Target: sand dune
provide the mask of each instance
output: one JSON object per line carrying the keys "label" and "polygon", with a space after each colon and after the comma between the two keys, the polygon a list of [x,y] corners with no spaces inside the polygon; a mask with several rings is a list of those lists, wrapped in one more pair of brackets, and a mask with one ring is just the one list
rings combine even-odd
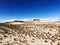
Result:
{"label": "sand dune", "polygon": [[47,21],[49,22],[45,21],[27,21],[23,22],[14,22],[4,23],[0,23],[0,45],[60,45],[60,23],[56,22],[58,23],[55,22],[51,22]]}

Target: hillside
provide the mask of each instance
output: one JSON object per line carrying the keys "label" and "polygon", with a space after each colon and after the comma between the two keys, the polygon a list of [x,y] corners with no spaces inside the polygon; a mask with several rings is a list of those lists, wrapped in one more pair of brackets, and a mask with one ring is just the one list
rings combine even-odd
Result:
{"label": "hillside", "polygon": [[60,23],[56,22],[58,23],[54,22],[51,22],[41,21],[30,21],[26,22],[14,22],[4,23],[0,23],[0,45],[60,45]]}

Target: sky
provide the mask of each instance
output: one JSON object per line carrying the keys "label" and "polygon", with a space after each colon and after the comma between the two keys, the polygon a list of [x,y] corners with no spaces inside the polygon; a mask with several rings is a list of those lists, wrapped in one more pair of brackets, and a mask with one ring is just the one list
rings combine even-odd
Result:
{"label": "sky", "polygon": [[0,0],[0,22],[3,21],[10,19],[22,19],[27,18],[25,19],[38,18],[47,18],[52,17],[50,18],[59,17],[60,19],[60,0]]}

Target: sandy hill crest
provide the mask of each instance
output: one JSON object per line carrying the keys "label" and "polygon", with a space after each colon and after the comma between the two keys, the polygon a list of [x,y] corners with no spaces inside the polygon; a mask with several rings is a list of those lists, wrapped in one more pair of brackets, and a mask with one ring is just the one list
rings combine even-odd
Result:
{"label": "sandy hill crest", "polygon": [[0,45],[41,45],[39,44],[44,45],[60,45],[60,23],[56,22],[58,23],[54,22],[44,21],[37,20],[33,20],[35,21],[16,21],[4,23],[0,23]]}

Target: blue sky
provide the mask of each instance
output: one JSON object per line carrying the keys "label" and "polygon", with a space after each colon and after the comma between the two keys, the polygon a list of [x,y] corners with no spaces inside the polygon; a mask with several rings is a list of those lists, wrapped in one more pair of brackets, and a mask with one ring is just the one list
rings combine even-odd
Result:
{"label": "blue sky", "polygon": [[56,17],[60,17],[60,0],[0,0],[0,21],[2,21],[10,19],[17,19],[30,18],[28,19],[33,18],[46,18],[53,17],[51,18]]}

